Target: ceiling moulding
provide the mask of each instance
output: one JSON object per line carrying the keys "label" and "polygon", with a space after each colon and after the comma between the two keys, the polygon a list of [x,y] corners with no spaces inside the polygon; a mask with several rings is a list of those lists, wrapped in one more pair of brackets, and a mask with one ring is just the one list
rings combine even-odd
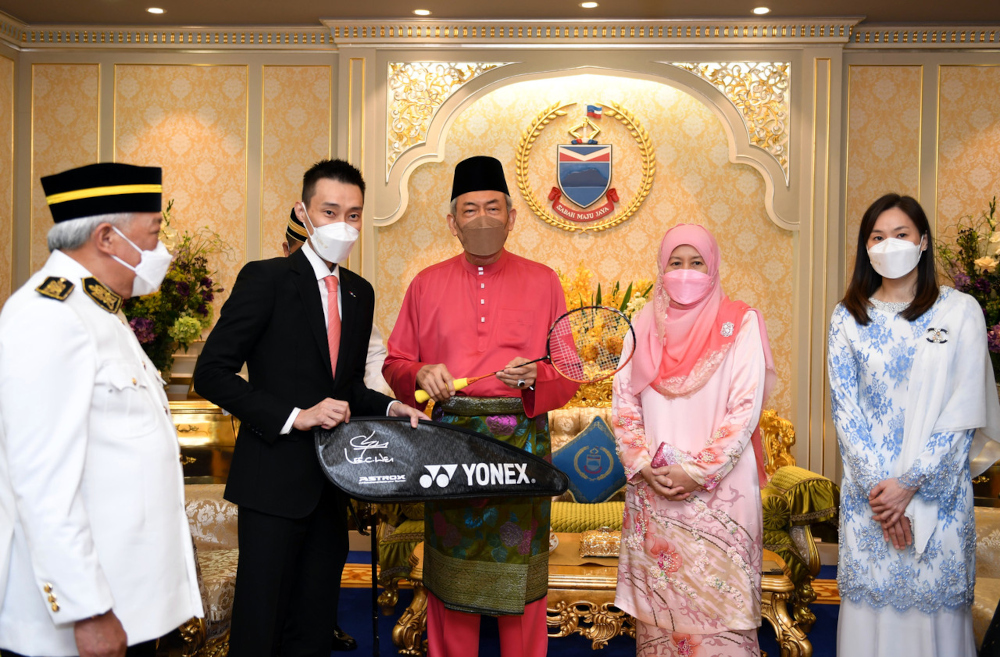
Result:
{"label": "ceiling moulding", "polygon": [[1000,48],[1000,26],[930,26],[855,26],[850,39],[845,47],[851,49],[994,49]]}
{"label": "ceiling moulding", "polygon": [[139,27],[47,26],[37,28],[24,25],[6,16],[0,16],[0,40],[20,50],[108,49],[153,50],[253,50],[314,52],[337,50],[330,32],[326,27],[217,27],[209,28],[187,27],[165,27],[157,28]]}
{"label": "ceiling moulding", "polygon": [[849,41],[852,29],[862,18],[858,16],[815,19],[787,20],[519,20],[504,21],[480,20],[323,20],[338,47],[410,47],[423,45],[473,47],[587,47],[643,46],[709,45],[713,46],[843,44]]}

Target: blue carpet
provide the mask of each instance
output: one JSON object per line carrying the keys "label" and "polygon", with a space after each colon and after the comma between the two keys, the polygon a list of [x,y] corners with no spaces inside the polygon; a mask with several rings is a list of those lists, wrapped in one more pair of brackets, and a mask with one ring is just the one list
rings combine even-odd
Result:
{"label": "blue carpet", "polygon": [[[340,596],[340,627],[358,640],[358,650],[350,654],[360,657],[372,655],[371,610],[371,589],[356,589],[344,588]],[[635,641],[626,637],[617,637],[609,642],[606,648],[598,652],[593,651],[589,641],[578,635],[549,640],[548,655],[552,657],[561,657],[590,655],[594,657],[635,657]],[[813,605],[812,609],[818,619],[809,635],[814,650],[813,657],[834,657],[839,605]],[[397,656],[397,648],[392,644],[391,635],[392,629],[402,613],[412,600],[412,591],[400,590],[396,612],[391,616],[379,616],[380,656]],[[479,657],[499,657],[499,645],[496,618],[483,617],[481,628]],[[777,657],[781,654],[772,629],[766,622],[759,632],[760,647],[770,657]],[[332,653],[331,657],[336,657],[343,653]]]}

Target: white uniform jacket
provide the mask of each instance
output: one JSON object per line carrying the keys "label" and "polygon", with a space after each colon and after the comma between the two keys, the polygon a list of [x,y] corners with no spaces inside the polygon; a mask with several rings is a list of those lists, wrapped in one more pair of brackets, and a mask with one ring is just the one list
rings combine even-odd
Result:
{"label": "white uniform jacket", "polygon": [[77,654],[73,623],[113,609],[122,623],[130,645],[160,637],[202,611],[190,532],[184,508],[184,492],[178,440],[160,378],[118,309],[119,298],[94,280],[84,267],[60,251],[53,252],[43,268],[9,299],[0,313],[0,648],[31,656],[63,657]]}

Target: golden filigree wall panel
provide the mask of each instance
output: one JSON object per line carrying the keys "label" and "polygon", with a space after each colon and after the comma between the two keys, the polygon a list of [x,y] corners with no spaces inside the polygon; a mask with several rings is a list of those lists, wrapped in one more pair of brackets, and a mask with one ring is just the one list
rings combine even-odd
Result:
{"label": "golden filigree wall panel", "polygon": [[671,64],[699,76],[723,92],[743,116],[752,144],[761,148],[771,154],[781,166],[787,183],[789,174],[790,94],[790,74],[791,64],[787,62],[742,62],[695,63],[675,62]]}
{"label": "golden filigree wall panel", "polygon": [[387,97],[386,177],[399,156],[408,149],[425,141],[428,127],[437,109],[460,87],[486,72],[507,64],[505,63],[451,62],[389,62],[388,66]]}
{"label": "golden filigree wall panel", "polygon": [[953,228],[957,220],[968,215],[978,216],[986,207],[993,196],[1000,196],[1000,102],[1000,66],[941,66],[939,82],[939,129],[937,170],[938,174],[936,235],[946,239],[954,236]]}
{"label": "golden filigree wall panel", "polygon": [[15,92],[14,81],[15,70],[14,61],[0,55],[0,306],[4,303],[12,292],[13,270],[13,151],[14,105]]}
{"label": "golden filigree wall panel", "polygon": [[31,110],[32,125],[31,230],[30,268],[32,273],[38,270],[48,258],[47,234],[53,223],[39,178],[72,168],[97,162],[99,158],[99,123],[100,103],[99,99],[100,73],[98,64],[33,64],[32,69],[32,87]]}
{"label": "golden filigree wall panel", "polygon": [[115,68],[115,161],[163,168],[164,201],[174,199],[173,224],[178,230],[191,229],[206,225],[216,231],[231,248],[231,258],[218,258],[219,279],[226,291],[216,303],[217,309],[228,295],[236,275],[246,258],[247,186],[247,126],[248,94],[246,66],[201,66],[119,65]]}
{"label": "golden filigree wall panel", "polygon": [[917,197],[919,192],[922,70],[920,66],[850,66],[849,71],[848,129],[846,199],[846,272],[849,280],[854,266],[858,232],[863,214],[870,204],[885,193],[894,192]]}
{"label": "golden filigree wall panel", "polygon": [[306,170],[316,162],[330,157],[331,139],[332,103],[331,66],[265,66],[263,70],[262,130],[261,251],[264,258],[282,255],[281,247],[291,207],[301,196],[302,177]]}
{"label": "golden filigree wall panel", "polygon": [[[589,75],[517,83],[491,92],[467,107],[451,125],[443,162],[422,164],[410,177],[408,209],[397,223],[378,229],[377,277],[378,297],[377,320],[386,332],[391,331],[407,285],[420,269],[460,252],[459,242],[448,231],[446,221],[454,164],[467,157],[485,153],[499,158],[504,165],[518,215],[516,227],[507,244],[511,251],[569,273],[583,262],[601,282],[654,278],[658,245],[666,229],[683,222],[701,222],[713,231],[723,246],[723,280],[727,293],[760,308],[765,315],[780,378],[769,405],[786,417],[790,410],[793,277],[793,232],[777,228],[764,210],[764,181],[752,167],[728,163],[728,140],[719,119],[703,103],[677,89],[652,82]],[[656,150],[657,165],[652,191],[635,216],[617,227],[598,233],[573,234],[547,224],[532,214],[517,190],[514,174],[517,143],[532,116],[557,101],[577,103],[578,109],[599,99],[612,99],[631,110],[647,127]],[[640,178],[640,162],[624,157],[614,159],[613,184],[624,188]],[[555,171],[554,148],[549,165],[539,165],[540,176]]]}

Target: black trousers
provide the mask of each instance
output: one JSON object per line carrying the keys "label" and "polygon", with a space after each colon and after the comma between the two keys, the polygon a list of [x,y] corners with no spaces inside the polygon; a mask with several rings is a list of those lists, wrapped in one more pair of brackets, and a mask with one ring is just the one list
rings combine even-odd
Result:
{"label": "black trousers", "polygon": [[[127,647],[126,657],[154,657],[156,652],[156,639]],[[17,653],[0,649],[0,657],[25,657]]]}
{"label": "black trousers", "polygon": [[239,510],[238,531],[240,550],[234,598],[229,655],[235,657],[329,657],[337,615],[340,581],[349,551],[345,499],[340,491],[328,483],[317,506],[310,515],[301,519],[290,519],[257,512],[241,506]]}

